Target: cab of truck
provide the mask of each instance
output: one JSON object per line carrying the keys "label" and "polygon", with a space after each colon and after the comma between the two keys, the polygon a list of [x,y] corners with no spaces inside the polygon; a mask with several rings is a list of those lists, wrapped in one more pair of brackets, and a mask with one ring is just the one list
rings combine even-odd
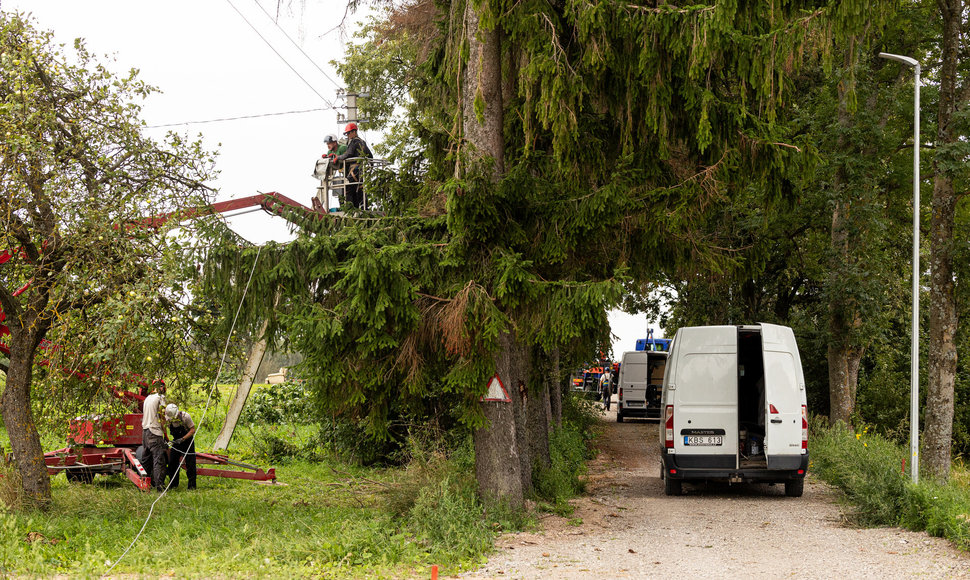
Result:
{"label": "cab of truck", "polygon": [[801,497],[809,459],[806,391],[800,358],[793,331],[788,327],[769,324],[744,326],[713,326],[680,328],[674,337],[663,383],[661,406],[663,410],[660,433],[663,478],[667,495],[680,495],[683,482],[703,483],[707,481],[784,483],[786,496]]}

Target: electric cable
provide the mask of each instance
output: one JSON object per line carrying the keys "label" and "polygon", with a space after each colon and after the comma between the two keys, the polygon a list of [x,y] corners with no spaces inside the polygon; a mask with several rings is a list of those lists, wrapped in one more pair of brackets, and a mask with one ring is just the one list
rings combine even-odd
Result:
{"label": "electric cable", "polygon": [[[246,297],[262,250],[262,246],[260,244],[248,279],[231,325],[218,371],[215,376],[206,401],[202,416],[197,424],[196,431],[191,440],[190,447],[194,442],[197,434],[204,421],[212,399],[212,394],[217,387],[219,378],[224,366],[233,332]],[[127,554],[140,538],[152,516],[156,505],[168,492],[172,484],[171,477],[168,484],[162,492],[152,503],[148,514],[142,526],[127,548],[101,577],[106,577]],[[178,467],[181,469],[185,459],[184,453]]]}
{"label": "electric cable", "polygon": [[334,104],[321,94],[291,65],[259,31],[233,3],[232,0],[225,0],[246,23],[263,41],[306,85],[319,97],[332,108],[336,108]]}
{"label": "electric cable", "polygon": [[271,21],[273,22],[276,27],[311,64],[326,78],[337,87],[339,90],[342,86],[331,77],[308,55],[303,51],[302,47],[299,46],[278,23],[273,17],[262,5],[258,0],[253,0],[256,4]]}
{"label": "electric cable", "polygon": [[309,113],[314,112],[333,110],[334,106],[326,107],[288,111],[228,117],[203,120],[161,124],[147,126],[144,128],[149,129],[169,127],[196,124],[201,124],[230,121],[242,120],[267,117]]}

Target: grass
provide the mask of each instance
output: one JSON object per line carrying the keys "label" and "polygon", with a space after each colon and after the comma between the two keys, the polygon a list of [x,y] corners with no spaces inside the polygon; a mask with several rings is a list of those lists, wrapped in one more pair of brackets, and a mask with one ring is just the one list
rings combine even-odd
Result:
{"label": "grass", "polygon": [[[419,490],[427,496],[417,503],[430,513],[436,500],[451,506],[444,513],[456,520],[444,542],[428,533],[432,527],[418,525],[429,517],[389,509],[394,490],[406,485],[407,472],[401,469],[361,468],[330,460],[322,462],[289,457],[275,465],[280,486],[266,486],[244,481],[200,476],[198,491],[173,490],[158,502],[143,534],[111,573],[115,575],[236,578],[323,577],[359,577],[392,578],[427,575],[430,566],[437,563],[446,574],[477,567],[491,548],[494,533],[501,530],[467,494],[468,484],[453,478],[449,484]],[[54,507],[47,513],[12,512],[0,504],[0,577],[68,575],[78,577],[100,576],[124,553],[143,525],[158,494],[139,492],[126,478],[98,476],[90,485],[68,483],[63,475],[52,478]],[[228,455],[252,463],[268,437],[278,438],[294,449],[319,448],[320,436],[312,425],[287,425],[238,426]],[[211,409],[199,432],[197,448],[207,451],[223,423],[223,411]],[[45,450],[64,445],[55,437],[45,436]],[[196,421],[202,416],[200,407],[185,406]],[[0,493],[10,488],[11,478],[0,479]],[[9,449],[5,432],[0,429],[0,444]]]}
{"label": "grass", "polygon": [[864,427],[859,433],[828,427],[820,421],[813,421],[811,446],[812,468],[817,475],[843,491],[853,519],[863,525],[875,525],[900,526],[948,539],[963,550],[970,550],[970,472],[964,462],[958,460],[952,465],[950,481],[943,486],[924,477],[918,484],[913,484],[903,467],[909,451]]}
{"label": "grass", "polygon": [[[96,477],[93,484],[68,483],[63,475],[52,478],[53,508],[47,513],[15,511],[3,505],[16,505],[14,473],[0,471],[0,498],[8,501],[0,506],[0,576],[49,576],[92,577],[103,575],[121,558],[111,575],[235,578],[323,577],[330,578],[380,578],[429,577],[431,564],[437,564],[446,575],[481,566],[497,533],[529,527],[535,517],[495,505],[485,510],[476,497],[470,440],[457,450],[432,449],[425,443],[410,451],[411,462],[404,468],[363,468],[339,462],[326,452],[318,428],[311,425],[238,425],[228,454],[232,458],[276,469],[281,486],[264,486],[245,481],[200,476],[198,491],[172,491],[151,508],[158,494],[139,492],[124,476]],[[584,439],[576,425],[589,421],[587,409],[566,407],[566,424],[573,425],[553,439],[554,464],[572,473],[570,477],[544,475],[544,499],[557,504],[580,489],[571,479],[582,472]],[[199,429],[197,448],[208,451],[224,421],[224,403],[211,408]],[[201,401],[176,401],[198,421],[202,416]],[[65,445],[58,434],[45,433],[44,449],[55,449]],[[9,449],[5,432],[0,428],[0,444]],[[151,512],[142,536],[128,550]],[[269,461],[274,449],[282,454]]]}

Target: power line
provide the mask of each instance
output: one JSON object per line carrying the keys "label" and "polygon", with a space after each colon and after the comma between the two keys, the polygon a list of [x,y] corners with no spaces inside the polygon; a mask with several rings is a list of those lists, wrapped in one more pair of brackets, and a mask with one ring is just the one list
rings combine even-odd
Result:
{"label": "power line", "polygon": [[316,90],[273,46],[232,2],[232,0],[225,0],[246,23],[263,41],[309,88],[319,97],[333,109],[336,108],[334,104]]}
{"label": "power line", "polygon": [[329,107],[317,108],[269,113],[258,114],[219,118],[195,121],[191,121],[153,125],[147,126],[147,129],[161,128],[194,124],[202,124],[218,122],[241,120],[284,115],[301,114],[331,110],[335,107],[331,106]]}
{"label": "power line", "polygon": [[326,78],[338,88],[338,89],[343,87],[332,78],[308,55],[303,50],[301,46],[292,39],[284,29],[280,27],[277,21],[273,17],[261,4],[258,0],[253,0],[254,2],[273,23],[276,27],[311,64]]}

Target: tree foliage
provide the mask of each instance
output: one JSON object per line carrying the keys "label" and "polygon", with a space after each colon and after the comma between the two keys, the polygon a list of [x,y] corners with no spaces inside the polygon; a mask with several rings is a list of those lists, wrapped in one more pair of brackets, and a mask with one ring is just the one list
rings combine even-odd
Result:
{"label": "tree foliage", "polygon": [[[114,75],[77,41],[71,55],[20,15],[0,13],[0,162],[0,220],[3,226],[2,252],[10,259],[0,266],[0,302],[10,334],[3,339],[11,354],[0,366],[7,378],[2,400],[3,419],[19,463],[27,497],[43,503],[49,499],[50,489],[34,421],[57,418],[76,410],[75,403],[111,397],[102,385],[133,386],[123,378],[130,372],[146,373],[147,380],[200,361],[198,345],[190,344],[190,328],[206,322],[204,312],[189,312],[179,307],[191,298],[191,288],[182,283],[189,278],[192,247],[169,233],[176,221],[160,229],[143,227],[143,218],[204,204],[213,159],[196,144],[171,134],[165,144],[145,137],[137,103],[155,90],[138,80],[134,70],[124,76]],[[79,372],[88,377],[76,381]]]}

